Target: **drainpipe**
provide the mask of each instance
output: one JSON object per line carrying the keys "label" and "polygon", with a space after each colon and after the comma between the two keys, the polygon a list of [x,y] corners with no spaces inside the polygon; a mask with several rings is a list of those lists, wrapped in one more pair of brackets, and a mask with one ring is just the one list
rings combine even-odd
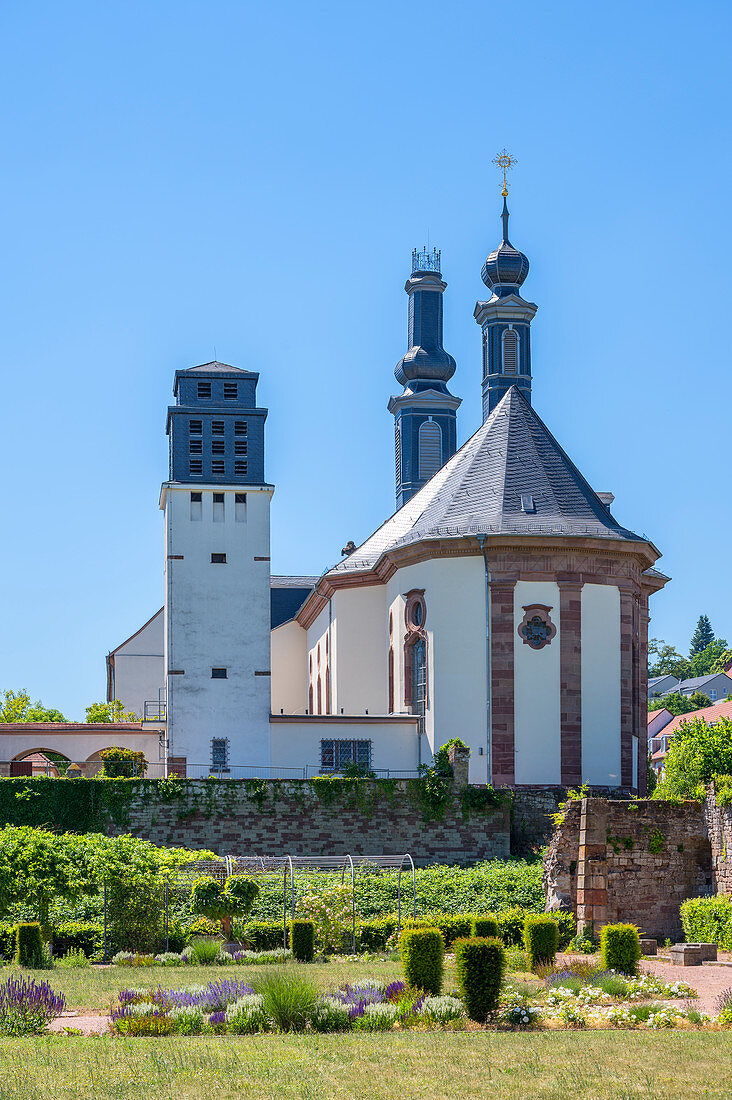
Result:
{"label": "drainpipe", "polygon": [[485,604],[486,626],[486,740],[487,762],[487,781],[490,786],[492,782],[491,706],[491,642],[490,621],[491,617],[490,572],[485,546],[486,535],[478,535],[478,541],[484,562],[485,578]]}

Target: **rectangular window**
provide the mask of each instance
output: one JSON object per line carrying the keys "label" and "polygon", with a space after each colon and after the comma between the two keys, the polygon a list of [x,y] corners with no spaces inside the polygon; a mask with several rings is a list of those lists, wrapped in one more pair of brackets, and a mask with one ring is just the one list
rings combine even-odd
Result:
{"label": "rectangular window", "polygon": [[197,385],[197,394],[199,399],[210,399],[212,391],[211,386],[211,382],[201,382],[199,381]]}
{"label": "rectangular window", "polygon": [[717,700],[717,691],[714,689],[710,689],[709,693],[709,697],[713,703]]}
{"label": "rectangular window", "polygon": [[212,454],[221,455],[225,453],[225,440],[221,439],[212,440],[211,449],[212,447]]}
{"label": "rectangular window", "polygon": [[221,553],[211,552],[211,564],[226,564],[226,553]]}
{"label": "rectangular window", "polygon": [[213,493],[213,522],[224,522],[225,515],[224,510],[224,493]]}
{"label": "rectangular window", "polygon": [[223,390],[225,399],[237,399],[238,393],[238,384],[235,382],[224,382]]}
{"label": "rectangular window", "polygon": [[202,474],[202,459],[189,459],[189,469],[190,475],[194,476]]}
{"label": "rectangular window", "polygon": [[190,495],[190,519],[198,521],[202,519],[202,493],[198,492],[192,492]]}
{"label": "rectangular window", "polygon": [[247,461],[236,461],[234,465],[234,471],[236,477],[243,477],[247,476],[248,466]]}
{"label": "rectangular window", "polygon": [[346,740],[321,740],[321,771],[341,771],[348,765],[355,763],[365,768],[371,768],[371,740]]}
{"label": "rectangular window", "polygon": [[212,667],[211,672],[211,678],[219,679],[223,679],[227,678],[227,668],[223,667]]}
{"label": "rectangular window", "polygon": [[224,475],[225,471],[225,464],[223,460],[213,460],[211,466],[212,471],[212,475],[216,476],[220,476]]}
{"label": "rectangular window", "polygon": [[202,439],[191,439],[189,442],[189,453],[193,455],[202,455]]}
{"label": "rectangular window", "polygon": [[243,421],[235,421],[235,434],[240,436],[247,435],[247,422]]}
{"label": "rectangular window", "polygon": [[229,771],[229,742],[227,738],[213,738],[211,741],[211,767],[212,771]]}
{"label": "rectangular window", "polygon": [[225,435],[225,422],[223,421],[214,420],[212,423],[212,435]]}
{"label": "rectangular window", "polygon": [[191,436],[198,435],[202,434],[202,420],[191,420],[189,423],[189,433]]}
{"label": "rectangular window", "polygon": [[243,456],[247,455],[247,440],[245,439],[243,440],[235,440],[235,455],[239,456]]}
{"label": "rectangular window", "polygon": [[235,493],[235,522],[246,522],[246,493]]}

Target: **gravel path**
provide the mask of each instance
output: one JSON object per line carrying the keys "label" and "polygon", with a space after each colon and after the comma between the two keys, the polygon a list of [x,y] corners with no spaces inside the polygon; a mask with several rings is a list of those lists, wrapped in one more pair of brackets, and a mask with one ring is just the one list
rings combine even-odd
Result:
{"label": "gravel path", "polygon": [[48,1026],[47,1030],[51,1032],[62,1033],[66,1027],[77,1029],[85,1036],[106,1033],[109,1029],[109,1017],[100,1015],[87,1015],[65,1014],[53,1020]]}
{"label": "gravel path", "polygon": [[640,968],[660,977],[667,982],[682,981],[693,987],[698,993],[698,1001],[693,1003],[702,1011],[716,1014],[715,1001],[724,990],[732,988],[732,968],[724,966],[707,965],[688,967],[673,965],[662,958],[656,959],[645,959],[640,962]]}

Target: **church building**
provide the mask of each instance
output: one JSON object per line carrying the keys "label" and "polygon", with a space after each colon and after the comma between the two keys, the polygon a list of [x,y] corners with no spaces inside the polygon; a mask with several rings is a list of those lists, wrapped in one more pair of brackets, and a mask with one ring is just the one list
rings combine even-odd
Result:
{"label": "church building", "polygon": [[532,407],[531,325],[538,307],[521,296],[530,262],[510,241],[504,179],[501,244],[487,257],[481,273],[489,295],[473,311],[481,331],[483,423],[457,450],[457,398],[449,389],[457,364],[443,346],[443,282],[438,250],[415,250],[407,283],[409,347],[394,371],[402,390],[387,405],[395,420],[396,511],[380,528],[319,578],[271,576],[269,516],[274,487],[265,479],[265,410],[256,405],[257,374],[216,362],[175,372],[175,404],[169,411],[170,473],[160,492],[165,534],[165,602],[162,611],[108,657],[108,693],[165,730],[168,768],[180,774],[283,775],[339,771],[352,762],[390,776],[417,774],[444,742],[458,736],[471,747],[470,782],[512,786],[577,785],[645,792],[648,599],[669,579],[653,568],[660,552],[645,538],[622,526],[611,513],[612,493],[595,493]]}

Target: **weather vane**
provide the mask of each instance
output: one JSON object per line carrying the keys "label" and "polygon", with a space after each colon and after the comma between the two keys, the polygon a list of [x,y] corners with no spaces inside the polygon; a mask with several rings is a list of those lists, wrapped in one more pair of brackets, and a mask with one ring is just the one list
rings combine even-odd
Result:
{"label": "weather vane", "polygon": [[503,188],[501,193],[504,198],[508,195],[506,172],[512,169],[518,163],[517,158],[513,157],[505,148],[493,159],[493,163],[503,172]]}

